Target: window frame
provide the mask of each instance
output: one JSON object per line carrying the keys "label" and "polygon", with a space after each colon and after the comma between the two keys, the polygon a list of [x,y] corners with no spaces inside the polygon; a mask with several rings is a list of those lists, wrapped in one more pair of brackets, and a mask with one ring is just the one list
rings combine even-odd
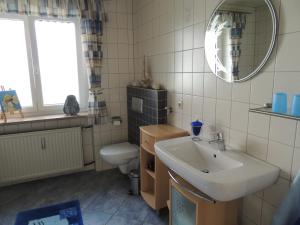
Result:
{"label": "window frame", "polygon": [[67,22],[74,23],[75,27],[75,32],[77,59],[78,83],[79,93],[79,97],[78,101],[80,105],[81,113],[87,111],[88,105],[88,82],[84,57],[82,49],[81,36],[80,23],[80,19],[75,17],[63,19],[59,18],[52,18],[37,16],[31,16],[15,14],[7,14],[3,15],[0,15],[0,19],[19,20],[24,22],[25,39],[27,54],[29,75],[33,107],[22,107],[22,110],[25,115],[32,116],[59,114],[63,113],[62,110],[63,108],[63,104],[53,105],[43,105],[43,98],[41,78],[39,63],[38,52],[36,38],[35,25],[35,21],[39,20],[48,21]]}

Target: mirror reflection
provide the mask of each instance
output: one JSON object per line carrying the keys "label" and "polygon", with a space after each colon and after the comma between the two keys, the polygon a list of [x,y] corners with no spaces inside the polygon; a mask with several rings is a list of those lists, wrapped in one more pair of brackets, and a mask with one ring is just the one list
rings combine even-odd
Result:
{"label": "mirror reflection", "polygon": [[205,46],[206,57],[210,68],[217,76],[228,82],[235,82],[247,80],[258,72],[266,62],[270,55],[275,42],[276,30],[276,18],[272,4],[267,0],[225,0],[215,10],[211,18],[206,31]]}

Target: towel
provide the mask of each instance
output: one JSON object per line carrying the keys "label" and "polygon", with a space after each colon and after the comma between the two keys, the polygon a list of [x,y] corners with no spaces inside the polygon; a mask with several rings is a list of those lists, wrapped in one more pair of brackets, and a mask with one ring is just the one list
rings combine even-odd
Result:
{"label": "towel", "polygon": [[277,211],[273,219],[272,224],[273,225],[300,225],[300,171],[299,171],[294,180],[291,186],[290,190],[288,194]]}

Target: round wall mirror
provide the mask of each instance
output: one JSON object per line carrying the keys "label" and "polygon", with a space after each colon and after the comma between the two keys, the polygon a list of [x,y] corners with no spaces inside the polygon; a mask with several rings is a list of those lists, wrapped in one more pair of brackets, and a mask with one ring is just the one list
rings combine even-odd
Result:
{"label": "round wall mirror", "polygon": [[275,43],[277,30],[277,20],[274,8],[270,0],[223,0],[214,11],[207,26],[205,37],[205,52],[207,61],[210,68],[216,76],[228,82],[241,82],[249,79],[258,73],[267,61],[271,54]]}

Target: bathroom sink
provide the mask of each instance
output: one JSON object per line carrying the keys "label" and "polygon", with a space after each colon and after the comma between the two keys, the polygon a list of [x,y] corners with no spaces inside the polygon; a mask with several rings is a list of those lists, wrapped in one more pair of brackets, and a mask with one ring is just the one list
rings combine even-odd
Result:
{"label": "bathroom sink", "polygon": [[243,197],[247,195],[261,190],[276,182],[279,175],[279,168],[260,160],[254,158],[240,151],[233,150],[219,151],[216,144],[209,144],[207,140],[193,141],[191,137],[183,137],[157,142],[155,145],[155,150],[157,155],[160,159],[169,169],[173,171],[196,188],[216,201],[229,201]]}

